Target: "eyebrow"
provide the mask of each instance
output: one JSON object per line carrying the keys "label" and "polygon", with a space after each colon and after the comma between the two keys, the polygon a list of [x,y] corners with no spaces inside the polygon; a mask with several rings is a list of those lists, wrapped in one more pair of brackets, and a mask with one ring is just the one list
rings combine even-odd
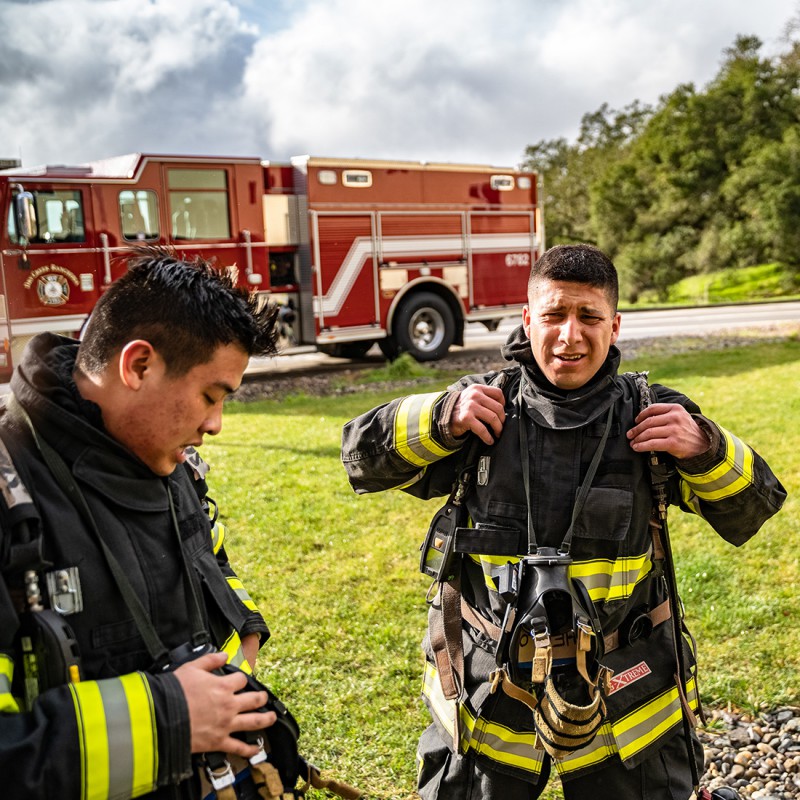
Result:
{"label": "eyebrow", "polygon": [[227,394],[225,395],[234,393],[238,387],[232,387],[224,381],[216,381],[211,384],[212,387],[220,388]]}

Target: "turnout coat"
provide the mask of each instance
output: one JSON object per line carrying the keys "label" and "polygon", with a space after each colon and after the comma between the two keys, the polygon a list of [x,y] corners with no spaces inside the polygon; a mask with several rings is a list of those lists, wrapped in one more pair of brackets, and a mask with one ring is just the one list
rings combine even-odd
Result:
{"label": "turnout coat", "polygon": [[[618,374],[619,351],[613,346],[603,367],[586,386],[571,392],[559,391],[544,379],[533,359],[529,341],[520,327],[510,337],[503,354],[515,364],[505,371],[506,423],[494,446],[482,448],[478,477],[465,500],[472,526],[499,527],[521,557],[528,551],[528,504],[522,478],[522,458],[529,460],[530,506],[537,545],[559,548],[569,527],[576,495],[603,434],[611,407],[611,429],[587,498],[572,532],[570,577],[583,582],[597,611],[609,651],[602,662],[614,671],[605,724],[591,744],[555,763],[564,781],[618,758],[629,767],[638,764],[681,728],[681,702],[676,684],[671,625],[663,615],[654,617],[652,631],[629,644],[623,631],[633,618],[665,607],[666,591],[650,524],[653,502],[647,456],[633,452],[626,436],[640,410],[640,397],[632,379]],[[452,743],[454,734],[462,751],[471,748],[486,766],[535,782],[546,754],[534,748],[532,714],[526,706],[501,692],[490,693],[489,673],[495,668],[495,638],[507,605],[497,592],[500,570],[515,557],[488,553],[462,554],[461,593],[467,607],[463,624],[465,686],[459,703],[445,698],[428,636],[422,644],[427,656],[423,685],[424,698],[445,741]],[[449,494],[470,449],[450,435],[446,423],[459,391],[470,384],[497,382],[497,373],[467,376],[444,392],[403,397],[367,412],[344,426],[342,461],[357,494],[397,488],[423,499]],[[664,386],[654,385],[655,402],[681,404],[695,417],[710,439],[707,453],[676,462],[668,486],[669,502],[705,519],[718,534],[737,547],[747,541],[783,505],[785,491],[764,460],[744,442],[701,415],[699,407],[687,397]],[[683,679],[689,706],[698,708],[695,662],[687,639],[683,642],[689,667]],[[520,453],[519,425],[526,427],[528,453]]]}
{"label": "turnout coat", "polygon": [[[190,750],[190,729],[186,702],[177,679],[154,663],[94,536],[45,463],[25,419],[10,405],[0,420],[0,760],[4,798],[26,800],[38,798],[199,798]],[[193,633],[183,564],[185,559],[198,591],[202,620],[214,646],[228,653],[230,662],[250,671],[240,647],[242,636],[256,632],[264,640],[270,635],[263,619],[228,563],[222,543],[223,529],[209,518],[203,462],[195,455],[166,478],[157,476],[105,433],[98,406],[81,399],[71,378],[78,342],[43,333],[31,342],[11,384],[15,400],[26,410],[38,434],[61,455],[87,502],[102,537],[120,564],[160,639],[169,650],[189,642]],[[40,545],[44,563],[39,582],[45,605],[50,605],[45,577],[75,567],[79,580],[83,609],[62,618],[73,630],[82,662],[83,680],[47,689],[27,709],[19,644],[20,612],[25,608],[22,568],[40,569],[19,539],[21,518]]]}

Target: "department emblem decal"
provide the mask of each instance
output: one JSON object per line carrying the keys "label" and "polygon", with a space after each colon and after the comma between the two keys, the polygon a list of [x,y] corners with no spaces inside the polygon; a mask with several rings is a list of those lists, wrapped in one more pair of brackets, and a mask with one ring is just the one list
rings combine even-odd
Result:
{"label": "department emblem decal", "polygon": [[64,276],[56,273],[47,273],[38,277],[36,288],[39,299],[44,305],[51,306],[60,306],[67,302],[69,298],[69,282]]}

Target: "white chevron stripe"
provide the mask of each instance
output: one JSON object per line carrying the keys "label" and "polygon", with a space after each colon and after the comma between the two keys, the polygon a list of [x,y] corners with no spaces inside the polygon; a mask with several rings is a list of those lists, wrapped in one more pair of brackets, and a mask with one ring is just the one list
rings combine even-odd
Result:
{"label": "white chevron stripe", "polygon": [[[353,242],[326,294],[315,299],[315,313],[330,316],[338,315],[356,280],[372,255],[372,241],[370,237],[356,237]],[[383,237],[382,242],[382,254],[384,259],[430,254],[462,253],[463,238],[459,235],[432,237]],[[538,237],[525,233],[510,234],[475,234],[470,237],[472,253],[515,251],[527,251],[538,244]]]}

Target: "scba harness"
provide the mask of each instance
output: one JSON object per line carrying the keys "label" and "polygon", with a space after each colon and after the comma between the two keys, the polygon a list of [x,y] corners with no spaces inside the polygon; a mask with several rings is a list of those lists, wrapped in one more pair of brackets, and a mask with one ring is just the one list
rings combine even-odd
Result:
{"label": "scba harness", "polygon": [[[503,626],[497,630],[460,601],[459,554],[518,556],[518,531],[494,525],[469,526],[464,501],[473,484],[479,440],[473,442],[447,503],[435,516],[422,547],[421,571],[433,577],[438,590],[433,601],[443,612],[432,617],[431,642],[445,697],[459,703],[463,682],[463,655],[460,651],[462,613],[496,641],[495,657],[497,668],[490,677],[492,694],[500,688],[508,695],[532,710],[537,746],[557,760],[591,743],[606,717],[605,695],[609,692],[610,671],[601,665],[604,641],[596,611],[584,585],[569,577],[570,549],[574,525],[584,505],[610,432],[613,406],[608,411],[602,435],[576,498],[568,530],[558,550],[537,545],[530,496],[528,458],[521,458],[527,509],[527,555],[521,559],[507,562],[498,579],[498,594],[507,602]],[[525,378],[522,374],[518,391],[520,454],[528,453],[527,429],[524,423],[522,393]],[[458,752],[461,739],[455,714],[454,744]],[[500,373],[493,383],[503,388],[507,373]]]}

